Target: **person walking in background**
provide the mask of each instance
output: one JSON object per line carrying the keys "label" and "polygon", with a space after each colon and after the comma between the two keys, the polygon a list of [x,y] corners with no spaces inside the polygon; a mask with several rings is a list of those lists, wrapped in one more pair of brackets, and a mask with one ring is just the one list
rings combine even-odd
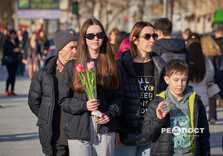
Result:
{"label": "person walking in background", "polygon": [[28,98],[28,103],[31,110],[34,114],[38,117],[37,126],[39,126],[39,137],[42,148],[43,153],[49,156],[69,156],[69,152],[67,144],[67,138],[64,133],[63,126],[63,112],[58,102],[58,98],[60,93],[59,91],[61,84],[61,82],[64,66],[68,61],[74,58],[76,53],[77,39],[73,35],[66,31],[60,30],[55,33],[53,38],[56,48],[57,55],[49,58],[46,61],[43,68],[38,71],[36,75],[32,81],[30,86]]}
{"label": "person walking in background", "polygon": [[117,60],[122,53],[126,51],[130,50],[129,37],[126,38],[122,41],[116,54],[115,55],[115,59]]}
{"label": "person walking in background", "polygon": [[75,36],[76,36],[76,32],[72,29],[70,29],[69,32]]}
{"label": "person walking in background", "polygon": [[[166,66],[166,76],[164,77],[165,81],[168,85],[168,88],[163,92],[157,95],[153,101],[150,104],[147,109],[148,110],[145,116],[143,128],[143,136],[147,139],[152,141],[151,150],[151,155],[161,155],[163,156],[178,155],[187,156],[185,155],[204,156],[210,156],[210,135],[206,112],[201,100],[191,86],[187,86],[187,82],[189,71],[188,66],[184,61],[174,59],[168,62]],[[169,101],[167,105],[170,108],[165,111],[162,108],[165,98]]]}
{"label": "person walking in background", "polygon": [[156,20],[154,25],[155,29],[155,31],[158,35],[158,39],[155,43],[153,50],[155,52],[159,55],[167,62],[170,60],[175,59],[179,59],[185,61],[189,66],[190,64],[189,56],[187,50],[188,49],[186,49],[184,40],[179,39],[175,39],[171,38],[172,26],[172,22],[167,18],[161,18]]}
{"label": "person walking in background", "polygon": [[190,34],[192,33],[190,28],[186,28],[182,34],[180,35],[182,36],[178,36],[179,39],[183,39],[185,42],[186,45],[187,41],[187,40]]}
{"label": "person walking in background", "polygon": [[195,43],[191,43],[188,49],[189,54],[191,62],[190,61],[191,71],[191,75],[189,81],[189,85],[193,87],[195,92],[202,97],[201,98],[206,110],[209,104],[209,100],[207,90],[207,83],[212,81],[214,77],[214,69],[213,65],[208,57],[204,56],[201,46],[201,44],[199,43],[193,42]]}
{"label": "person walking in background", "polygon": [[223,54],[223,30],[221,29],[217,30],[215,32],[215,40],[218,45],[219,45],[222,56]]}
{"label": "person walking in background", "polygon": [[[50,45],[46,34],[44,31],[40,31],[39,35],[38,40],[40,47],[42,55],[43,60],[45,60],[46,54],[47,56],[48,50]],[[42,64],[44,63],[42,62],[41,62]]]}
{"label": "person walking in background", "polygon": [[3,50],[3,46],[6,39],[7,39],[9,35],[9,31],[6,27],[2,29],[2,32],[0,32],[0,52],[4,51]]}
{"label": "person walking in background", "polygon": [[29,35],[27,31],[28,27],[29,26],[24,25],[21,25],[21,29],[23,37],[26,43],[27,41],[28,43]]}
{"label": "person walking in background", "polygon": [[[10,30],[9,33],[9,38],[5,40],[4,44],[3,45],[3,55],[8,57],[9,58],[7,63],[6,64],[7,69],[8,73],[8,77],[6,82],[5,95],[6,96],[12,95],[16,95],[14,91],[14,87],[16,79],[16,74],[17,68],[19,64],[19,56],[18,56],[21,51],[19,48],[19,43],[17,39],[16,41],[16,31],[14,30]],[[11,85],[11,92],[9,92],[9,85]]]}
{"label": "person walking in background", "polygon": [[129,37],[129,33],[128,33],[124,31],[120,31],[117,35],[116,40],[114,46],[114,51],[113,49],[114,54],[114,56],[117,52],[121,43],[122,43],[122,41],[128,37]]}
{"label": "person walking in background", "polygon": [[[215,31],[215,40],[219,47],[220,47],[221,55],[221,59],[219,65],[219,69],[218,69],[216,74],[217,74],[220,79],[217,80],[219,80],[218,83],[223,84],[223,82],[219,82],[222,81],[223,81],[222,76],[222,74],[223,70],[221,66],[223,65],[223,61],[222,63],[223,59],[223,30],[222,28]],[[218,95],[217,100],[217,106],[221,106],[219,105],[223,104],[223,96],[219,97]],[[223,94],[223,88],[221,87],[220,86],[221,91],[220,94]]]}
{"label": "person walking in background", "polygon": [[130,51],[123,52],[118,59],[118,64],[120,65],[120,69],[122,73],[122,80],[124,91],[124,99],[122,107],[122,113],[118,120],[119,122],[119,133],[116,133],[116,141],[115,156],[127,155],[130,156],[135,156],[139,155],[146,156],[150,155],[150,141],[145,139],[142,135],[142,127],[144,119],[144,115],[147,111],[147,107],[156,94],[166,89],[166,85],[163,78],[164,76],[164,72],[165,62],[160,56],[153,52],[153,47],[155,42],[158,37],[156,33],[154,32],[154,28],[152,24],[148,22],[137,22],[133,27],[129,39],[130,47]]}
{"label": "person walking in background", "polygon": [[25,65],[24,63],[26,62],[23,62],[23,58],[24,59],[26,55],[27,45],[27,40],[25,40],[22,34],[22,31],[19,29],[17,32],[17,39],[19,42],[19,47],[21,51],[21,53],[19,55],[19,65],[17,69],[17,75],[19,75],[23,76],[24,74],[25,69]]}
{"label": "person walking in background", "polygon": [[42,54],[40,48],[40,46],[37,39],[37,35],[34,33],[32,33],[30,37],[29,44],[27,50],[27,61],[29,72],[29,76],[31,80],[33,79],[38,69],[39,63],[40,65],[40,61],[42,61]]}
{"label": "person walking in background", "polygon": [[186,48],[189,49],[189,47],[192,43],[196,42],[194,43],[201,43],[199,34],[195,33],[191,33],[188,38],[187,41]]}
{"label": "person walking in background", "polygon": [[[203,54],[210,59],[213,65],[214,69],[214,79],[209,82],[213,83],[216,83],[216,74],[220,61],[221,56],[221,52],[219,47],[218,45],[213,38],[209,35],[203,35],[201,39],[201,43]],[[216,119],[217,121],[216,104],[217,94],[212,97],[209,97],[209,118],[210,124],[215,124]]]}
{"label": "person walking in background", "polygon": [[118,28],[114,27],[110,32],[108,37],[112,48],[114,54],[115,54],[114,50],[114,46],[116,41],[117,36],[119,32]]}
{"label": "person walking in background", "polygon": [[[119,79],[118,67],[113,55],[109,40],[101,23],[101,22],[93,18],[85,21],[81,28],[78,42],[77,55],[76,59],[67,63],[64,70],[60,92],[60,103],[64,111],[64,127],[65,133],[68,138],[68,143],[70,152],[70,156],[74,156],[78,155],[83,156],[114,156],[114,146],[115,132],[117,129],[117,118],[121,112],[121,106],[123,97],[122,94],[122,84]],[[85,66],[90,61],[94,61],[96,73],[97,95],[97,99],[88,100],[77,70],[75,69],[79,63]],[[96,119],[90,113],[95,110],[100,110],[104,115],[100,118]]]}

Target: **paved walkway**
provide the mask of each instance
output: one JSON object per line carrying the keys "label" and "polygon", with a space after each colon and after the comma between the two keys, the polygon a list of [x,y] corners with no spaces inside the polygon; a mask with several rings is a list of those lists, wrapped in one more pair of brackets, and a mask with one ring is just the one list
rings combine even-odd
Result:
{"label": "paved walkway", "polygon": [[[15,91],[19,96],[13,96],[5,97],[4,94],[5,85],[5,81],[7,77],[7,73],[5,68],[0,66],[0,156],[42,156],[41,147],[38,138],[38,130],[35,125],[37,120],[30,110],[27,103],[27,96],[30,83],[27,72],[25,74],[23,77],[19,76],[16,79]],[[210,125],[211,137],[211,156],[223,156],[223,152],[221,147],[223,127],[223,108],[218,108],[218,120],[215,125]]]}

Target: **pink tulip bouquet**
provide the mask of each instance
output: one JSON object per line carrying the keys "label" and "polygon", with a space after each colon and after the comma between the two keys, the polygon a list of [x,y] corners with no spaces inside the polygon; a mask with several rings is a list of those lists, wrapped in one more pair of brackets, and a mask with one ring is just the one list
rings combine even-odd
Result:
{"label": "pink tulip bouquet", "polygon": [[[78,72],[83,86],[87,94],[88,98],[88,100],[95,99],[97,98],[96,81],[96,79],[94,63],[95,62],[91,61],[87,63],[87,68],[84,68],[82,64],[78,64],[76,68]],[[98,117],[102,117],[103,113],[102,113],[98,110],[96,110],[92,112],[92,116],[93,114],[96,118]]]}
{"label": "pink tulip bouquet", "polygon": [[89,100],[92,99],[96,99],[97,97],[96,92],[97,94],[96,87],[96,79],[95,72],[94,63],[95,62],[91,61],[87,63],[87,68],[83,69],[85,68],[81,65],[83,64],[78,64],[76,68],[78,72],[83,86],[87,94]]}

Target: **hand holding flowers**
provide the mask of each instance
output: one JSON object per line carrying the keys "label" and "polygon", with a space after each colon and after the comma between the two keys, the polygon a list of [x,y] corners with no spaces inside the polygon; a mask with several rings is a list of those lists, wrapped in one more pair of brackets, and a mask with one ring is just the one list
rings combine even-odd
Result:
{"label": "hand holding flowers", "polygon": [[[87,68],[83,69],[85,68],[80,64],[78,64],[76,68],[78,72],[83,86],[87,94],[88,98],[87,105],[87,109],[92,112],[94,116],[97,120],[98,124],[107,124],[105,123],[109,122],[109,117],[100,112],[98,109],[99,104],[97,99],[96,82],[96,78],[95,73],[94,62],[92,61],[87,63]],[[97,118],[100,117],[99,119]]]}
{"label": "hand holding flowers", "polygon": [[88,100],[87,103],[87,109],[90,111],[94,111],[98,109],[99,103],[98,105],[98,100],[96,99],[90,99],[92,100]]}

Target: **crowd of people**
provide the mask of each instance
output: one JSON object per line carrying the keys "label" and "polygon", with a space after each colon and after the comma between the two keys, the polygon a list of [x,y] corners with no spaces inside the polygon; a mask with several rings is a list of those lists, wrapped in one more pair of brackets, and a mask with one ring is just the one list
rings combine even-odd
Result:
{"label": "crowd of people", "polygon": [[[56,52],[55,56],[47,57],[49,51],[49,42],[46,35],[43,31],[38,34],[32,33],[28,39],[28,35],[21,30],[17,30],[17,38],[15,30],[10,30],[9,35],[2,45],[4,56],[10,57],[6,66],[9,74],[6,84],[5,96],[15,95],[14,88],[16,72],[24,71],[24,64],[28,65],[31,83],[28,95],[28,105],[38,119],[37,124],[39,128],[39,137],[43,153],[50,156],[73,156],[77,155],[86,156],[117,156],[126,155],[130,156],[167,155],[210,155],[210,135],[208,122],[213,125],[217,119],[216,108],[223,98],[223,71],[222,67],[223,61],[223,30],[215,31],[215,39],[208,34],[201,36],[188,28],[177,38],[171,38],[172,22],[167,18],[157,19],[154,24],[142,21],[136,23],[130,33],[113,28],[108,35],[100,21],[92,18],[85,21],[81,28],[78,39],[74,35],[72,31],[57,30],[53,37]],[[81,64],[85,68],[91,60],[94,64],[97,95],[96,99],[90,99],[86,93],[80,74],[76,67]],[[97,118],[91,113],[98,109],[103,115]],[[206,114],[209,106],[208,119]],[[11,91],[8,90],[11,84]]]}
{"label": "crowd of people", "polygon": [[[6,28],[2,29],[0,33],[0,49],[2,53],[2,65],[5,65],[7,69],[8,73],[8,77],[5,90],[5,96],[16,95],[14,91],[14,86],[16,78],[16,75],[20,75],[23,76],[25,71],[25,67],[27,64],[28,68],[29,78],[32,80],[36,73],[42,66],[44,62],[44,57],[47,55],[49,47],[49,41],[47,37],[46,36],[44,31],[40,31],[39,33],[35,32],[29,35],[26,29],[26,27],[20,27],[22,28],[16,31],[13,29],[9,30]],[[9,89],[10,84],[11,86],[11,92]]]}

